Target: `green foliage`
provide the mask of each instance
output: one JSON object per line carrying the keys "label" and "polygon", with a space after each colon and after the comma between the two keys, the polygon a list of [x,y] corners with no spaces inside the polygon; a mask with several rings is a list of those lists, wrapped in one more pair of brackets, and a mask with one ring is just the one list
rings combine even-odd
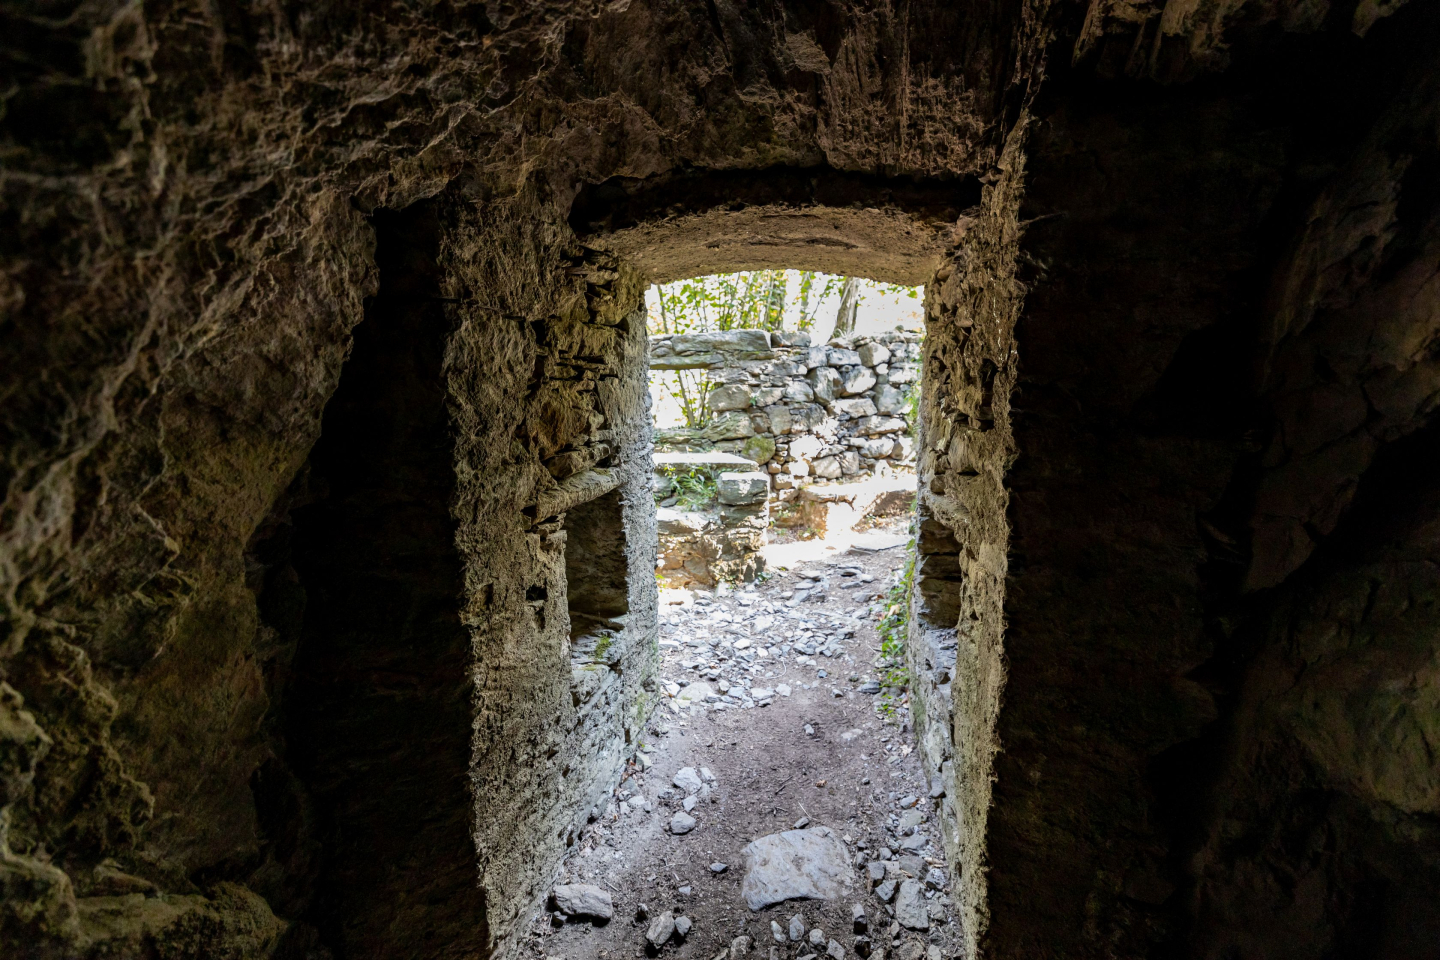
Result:
{"label": "green foliage", "polygon": [[910,602],[916,558],[915,545],[913,540],[908,549],[908,556],[900,578],[887,592],[884,599],[885,612],[877,629],[881,639],[881,649],[878,664],[881,673],[882,695],[876,709],[887,719],[894,719],[898,705],[898,700],[895,691],[908,687],[909,679],[906,655],[910,610]]}
{"label": "green foliage", "polygon": [[705,471],[693,468],[682,470],[675,467],[664,467],[663,474],[670,482],[673,493],[677,498],[677,506],[689,510],[703,509],[714,503],[718,497],[718,487],[715,480]]}

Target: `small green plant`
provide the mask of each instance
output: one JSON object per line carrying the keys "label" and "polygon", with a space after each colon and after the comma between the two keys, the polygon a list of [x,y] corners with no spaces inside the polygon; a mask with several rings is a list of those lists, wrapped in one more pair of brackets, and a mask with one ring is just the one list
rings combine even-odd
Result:
{"label": "small green plant", "polygon": [[671,486],[671,493],[677,497],[677,505],[686,510],[703,509],[714,503],[718,496],[718,488],[715,480],[704,471],[693,468],[682,470],[675,467],[666,467],[663,471]]}
{"label": "small green plant", "polygon": [[894,720],[899,704],[896,692],[909,686],[909,676],[906,661],[906,644],[908,635],[911,593],[916,558],[914,541],[909,545],[907,560],[896,583],[889,588],[884,598],[885,610],[877,630],[881,639],[881,649],[877,664],[881,674],[882,694],[876,709],[888,720]]}

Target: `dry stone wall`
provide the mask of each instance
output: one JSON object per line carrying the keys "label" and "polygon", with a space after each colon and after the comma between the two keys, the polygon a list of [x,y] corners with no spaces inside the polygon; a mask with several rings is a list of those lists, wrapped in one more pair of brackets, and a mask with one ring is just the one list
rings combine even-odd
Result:
{"label": "dry stone wall", "polygon": [[651,370],[706,369],[713,384],[705,400],[714,420],[701,429],[674,428],[657,431],[657,448],[694,450],[713,449],[746,457],[770,474],[777,501],[789,502],[797,488],[818,480],[860,479],[885,469],[913,469],[915,446],[910,434],[921,373],[921,336],[915,333],[895,332],[812,345],[808,333],[739,330],[714,333],[651,336]]}

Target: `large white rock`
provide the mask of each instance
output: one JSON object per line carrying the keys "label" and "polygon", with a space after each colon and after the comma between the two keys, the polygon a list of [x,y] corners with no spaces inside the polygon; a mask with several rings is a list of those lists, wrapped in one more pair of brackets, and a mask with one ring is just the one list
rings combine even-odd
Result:
{"label": "large white rock", "polygon": [[856,350],[861,362],[867,366],[873,367],[888,362],[893,354],[885,345],[873,341],[860,344]]}
{"label": "large white rock", "polygon": [[808,373],[807,380],[811,387],[815,398],[823,402],[834,400],[840,393],[842,385],[841,375],[833,367],[818,367]]}
{"label": "large white rock", "polygon": [[601,920],[613,919],[614,911],[612,899],[609,893],[599,887],[588,884],[576,884],[574,885],[558,885],[554,888],[553,895],[558,911],[565,915],[573,917],[585,917]]}
{"label": "large white rock", "polygon": [[721,474],[718,481],[718,495],[721,503],[731,505],[757,503],[767,499],[769,492],[769,473],[749,472],[727,472]]}
{"label": "large white rock", "polygon": [[838,400],[830,404],[830,411],[835,414],[856,418],[875,415],[877,411],[877,407],[870,399],[862,397]]}
{"label": "large white rock", "polygon": [[702,702],[708,697],[715,694],[715,690],[705,681],[696,681],[681,689],[674,699],[686,703]]}
{"label": "large white rock", "polygon": [[811,460],[817,457],[825,445],[819,438],[812,435],[803,435],[792,441],[789,446],[789,455],[792,460]]}
{"label": "large white rock", "polygon": [[856,422],[857,431],[863,436],[875,436],[890,433],[902,432],[907,429],[907,425],[903,419],[891,417],[874,416],[862,418]]}
{"label": "large white rock", "polygon": [[875,386],[877,379],[874,373],[869,368],[862,366],[856,366],[848,371],[842,378],[842,386],[844,394],[849,395],[861,394]]}
{"label": "large white rock", "polygon": [[746,872],[742,886],[742,894],[748,907],[754,912],[791,899],[838,899],[845,896],[853,881],[850,855],[844,843],[830,828],[821,826],[806,830],[793,830],[758,838],[742,849],[746,864]]}
{"label": "large white rock", "polygon": [[751,406],[751,392],[748,385],[736,383],[718,386],[707,395],[706,402],[711,411],[743,410]]}

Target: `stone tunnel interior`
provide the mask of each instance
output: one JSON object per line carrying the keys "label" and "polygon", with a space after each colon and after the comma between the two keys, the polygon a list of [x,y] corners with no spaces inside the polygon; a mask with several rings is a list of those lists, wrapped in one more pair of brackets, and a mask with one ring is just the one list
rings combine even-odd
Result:
{"label": "stone tunnel interior", "polygon": [[[1054,0],[516,5],[449,0],[396,6],[16,5],[6,10],[0,119],[0,478],[0,954],[25,958],[586,958],[645,954],[656,913],[672,921],[649,956],[934,958],[1432,959],[1440,930],[1440,121],[1440,7],[1417,0]],[[670,639],[741,615],[737,596],[673,610],[659,593],[645,288],[703,274],[785,267],[925,287],[907,633],[909,723],[881,722],[841,742],[840,713],[798,714],[800,697],[745,712],[749,745],[722,736],[733,714],[670,712]],[[724,914],[674,933],[678,905],[615,883],[608,926],[564,925],[557,883],[618,852],[597,833],[619,810],[660,823],[701,792],[719,797],[683,835],[651,835],[705,863],[733,800],[736,845],[794,832],[846,855],[828,927],[818,943],[783,930],[796,901],[747,906],[750,863],[697,879],[730,897]],[[802,737],[818,763],[865,749],[915,773],[940,876],[882,857],[815,786],[805,830],[762,803],[745,809],[739,760],[669,797],[677,746],[763,754],[776,736]],[[945,905],[927,930],[876,891],[893,880]],[[920,708],[943,673],[948,715]],[[844,631],[814,614],[821,647]]]}

